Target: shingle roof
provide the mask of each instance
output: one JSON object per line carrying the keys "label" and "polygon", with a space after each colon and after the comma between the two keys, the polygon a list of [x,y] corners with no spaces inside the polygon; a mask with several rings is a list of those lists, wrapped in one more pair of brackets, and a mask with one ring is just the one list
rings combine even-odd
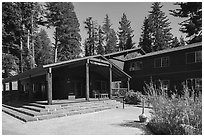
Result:
{"label": "shingle roof", "polygon": [[141,58],[152,56],[166,53],[178,51],[192,48],[202,46],[202,42],[197,42],[199,43],[195,43],[184,46],[173,48],[162,50],[154,52],[148,53],[144,55],[138,56],[133,58],[127,59],[124,61],[128,61]]}

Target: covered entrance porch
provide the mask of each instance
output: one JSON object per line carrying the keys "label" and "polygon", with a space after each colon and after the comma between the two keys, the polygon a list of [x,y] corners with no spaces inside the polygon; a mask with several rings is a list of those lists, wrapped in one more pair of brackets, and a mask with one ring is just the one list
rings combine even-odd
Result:
{"label": "covered entrance porch", "polygon": [[[21,100],[21,94],[22,92],[25,98],[31,101],[42,100],[40,101],[46,100],[49,105],[53,104],[53,100],[72,100],[81,98],[85,98],[87,102],[94,98],[112,98],[112,82],[117,81],[122,81],[127,89],[129,89],[129,82],[130,76],[128,75],[113,63],[101,55],[94,56],[86,57],[67,61],[46,65],[44,65],[41,67],[33,69],[10,78],[4,79],[3,82],[4,88],[6,83],[9,83],[9,86],[14,81],[18,81],[18,89],[16,90],[17,94],[17,99]],[[11,85],[9,91],[10,93],[14,92]],[[6,88],[3,89],[6,91]]]}

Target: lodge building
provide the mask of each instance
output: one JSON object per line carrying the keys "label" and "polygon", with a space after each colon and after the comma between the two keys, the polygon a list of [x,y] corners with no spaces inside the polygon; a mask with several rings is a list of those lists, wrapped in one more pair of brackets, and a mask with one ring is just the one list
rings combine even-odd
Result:
{"label": "lodge building", "polygon": [[193,88],[197,90],[201,90],[202,88],[202,43],[193,43],[195,44],[190,44],[185,46],[174,48],[159,51],[139,56],[134,58],[128,59],[125,62],[124,71],[132,77],[130,81],[130,89],[132,89],[136,91],[143,91],[144,83],[144,82],[148,83],[151,81],[156,85],[158,85],[159,80],[161,82],[164,89],[173,91],[182,89],[182,83],[187,85],[189,89],[190,88]]}
{"label": "lodge building", "polygon": [[[161,80],[165,89],[170,90],[181,88],[181,83],[185,82],[190,88],[201,89],[202,85],[202,42],[184,46],[155,52],[146,54],[141,48],[136,48],[118,52],[102,55],[98,55],[80,58],[46,65],[32,69],[14,76],[2,80],[3,88],[3,93],[8,92],[12,95],[14,99],[28,99],[32,101],[35,100],[47,100],[48,104],[52,104],[52,100],[62,99],[86,98],[87,101],[91,98],[112,98],[114,89],[126,88],[127,90],[132,89],[135,91],[143,91],[144,81],[148,83],[151,79],[155,83],[159,80]],[[125,58],[127,55],[138,52],[138,56],[129,59]],[[18,86],[16,89],[14,85]],[[117,87],[113,86],[117,84]]]}

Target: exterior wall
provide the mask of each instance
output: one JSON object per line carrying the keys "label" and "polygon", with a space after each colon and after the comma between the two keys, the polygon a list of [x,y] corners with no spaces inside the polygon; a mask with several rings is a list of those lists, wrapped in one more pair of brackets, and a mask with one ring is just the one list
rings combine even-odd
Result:
{"label": "exterior wall", "polygon": [[23,100],[27,99],[28,100],[42,100],[47,99],[47,89],[46,91],[47,85],[45,75],[41,75],[43,76],[39,76],[25,79],[20,81],[19,85],[20,91],[19,90],[20,95],[20,99]]}
{"label": "exterior wall", "polygon": [[[178,88],[181,87],[181,83],[186,81],[186,79],[191,78],[202,78],[202,62],[195,63],[189,64],[186,63],[186,53],[202,50],[200,45],[199,47],[194,47],[194,48],[177,51],[155,55],[150,56],[131,60],[125,62],[125,72],[127,72],[132,78],[130,82],[130,89],[139,90],[139,91],[143,91],[144,81],[146,81],[146,83],[149,83],[151,78],[153,82],[157,80],[169,80],[170,84],[170,89],[172,89],[173,91],[175,84]],[[168,57],[169,59],[169,66],[167,67],[154,68],[154,61],[156,58],[160,58],[163,57]],[[129,70],[131,62],[135,62],[137,61],[141,61],[142,63],[142,69],[140,70],[131,71]]]}

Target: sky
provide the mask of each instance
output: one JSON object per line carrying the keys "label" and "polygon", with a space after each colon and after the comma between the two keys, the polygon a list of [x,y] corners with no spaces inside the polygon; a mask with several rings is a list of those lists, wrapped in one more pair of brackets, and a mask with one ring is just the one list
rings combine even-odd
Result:
{"label": "sky", "polygon": [[[80,32],[82,39],[81,43],[83,45],[85,38],[88,38],[87,31],[84,27],[84,23],[83,22],[87,19],[85,18],[90,17],[100,25],[103,25],[104,20],[106,13],[109,16],[112,27],[116,32],[118,31],[119,23],[124,12],[126,14],[127,18],[127,19],[131,21],[131,26],[134,31],[133,34],[134,32],[133,42],[135,42],[137,47],[141,33],[141,29],[143,25],[144,19],[144,18],[148,16],[150,10],[151,12],[151,6],[153,2],[74,2],[75,11],[80,24]],[[182,36],[185,37],[185,35],[179,31],[180,26],[177,24],[183,20],[183,19],[176,17],[173,16],[169,14],[169,10],[170,10],[178,8],[180,7],[176,5],[175,6],[173,2],[162,2],[161,5],[163,5],[162,10],[168,18],[171,23],[171,29],[172,27],[171,33],[175,36],[179,38]],[[48,30],[48,34],[53,42],[52,35],[53,34],[52,30]]]}

